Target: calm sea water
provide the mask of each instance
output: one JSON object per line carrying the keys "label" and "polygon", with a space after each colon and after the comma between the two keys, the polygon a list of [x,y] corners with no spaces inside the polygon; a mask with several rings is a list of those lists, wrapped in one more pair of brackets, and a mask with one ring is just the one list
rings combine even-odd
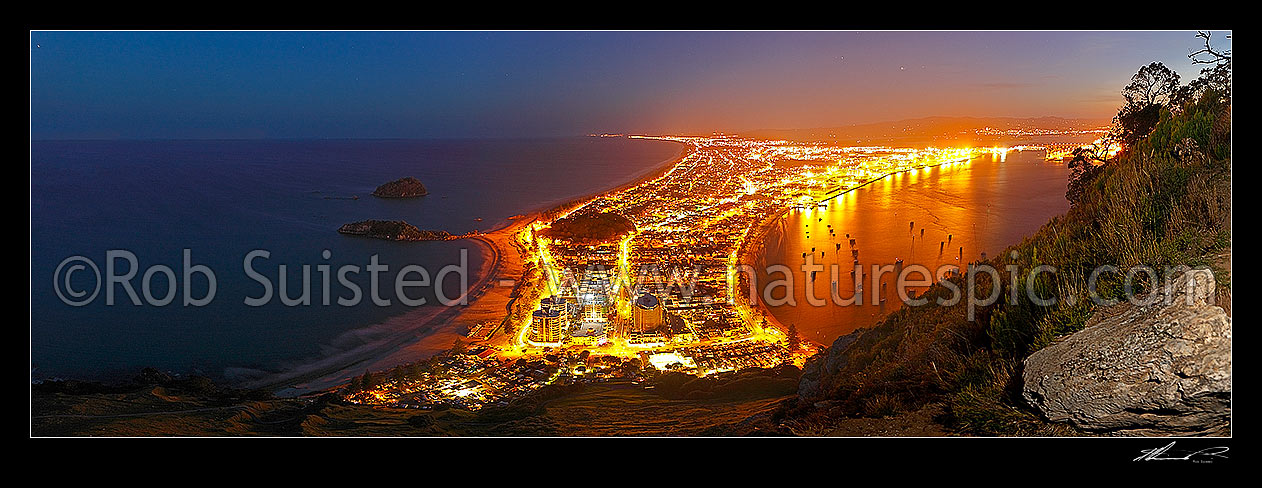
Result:
{"label": "calm sea water", "polygon": [[[619,185],[679,155],[682,146],[671,142],[604,138],[519,140],[124,141],[42,141],[31,144],[31,349],[33,376],[105,379],[132,374],[143,365],[218,376],[235,369],[275,370],[287,362],[331,352],[329,340],[409,311],[394,295],[394,273],[402,266],[419,263],[432,274],[445,265],[460,263],[462,248],[467,248],[468,269],[474,273],[482,264],[478,248],[467,241],[402,243],[337,235],[340,224],[367,219],[402,219],[422,229],[441,229],[456,233],[492,228],[511,216]],[[88,258],[105,274],[107,250],[126,250],[138,257],[138,272],[132,283],[143,304],[134,306],[121,286],[115,286],[115,306],[106,305],[106,286],[87,306],[68,306],[56,294],[54,274],[60,263],[73,255]],[[337,269],[346,263],[366,267],[372,255],[391,269],[379,278],[380,296],[392,300],[390,307],[372,304],[367,269],[348,277],[363,290],[359,306],[339,306],[335,299],[353,294],[337,281]],[[182,260],[187,248],[193,264],[203,264],[215,271],[217,288],[214,300],[204,307],[183,307]],[[153,264],[169,266],[177,275],[176,299],[165,307],[144,303],[140,278]],[[404,176],[416,176],[431,192],[420,199],[386,200],[369,196],[376,185]],[[252,266],[274,286],[271,303],[257,308],[245,305],[245,297],[262,297],[264,286],[244,273],[244,256],[258,248],[272,253]],[[284,306],[279,297],[280,265],[285,263],[289,297],[300,296],[303,264],[310,265],[310,306]],[[91,291],[94,283],[90,270],[71,274],[71,289]],[[323,305],[321,264],[330,264],[330,305]],[[168,289],[165,275],[156,273],[150,295],[161,300]],[[199,298],[207,292],[205,278],[194,277],[190,292]],[[459,296],[460,285],[454,277],[443,284],[446,296]],[[431,286],[408,294],[437,304]],[[117,273],[125,273],[131,266],[119,260]]]}
{"label": "calm sea water", "polygon": [[[827,207],[791,211],[767,237],[759,269],[761,286],[785,278],[781,272],[767,273],[768,266],[783,265],[792,270],[792,293],[796,305],[771,306],[771,313],[784,325],[794,324],[804,337],[825,344],[860,327],[869,327],[902,305],[890,272],[880,282],[888,282],[885,302],[871,303],[880,286],[872,286],[871,265],[892,265],[901,258],[905,267],[916,263],[934,271],[943,265],[964,265],[983,256],[991,257],[1028,236],[1053,217],[1069,209],[1065,194],[1068,172],[1064,163],[1043,160],[1043,152],[1009,152],[1003,157],[988,155],[964,163],[896,174],[830,200]],[[863,305],[838,306],[832,300],[832,266],[839,268],[837,296],[844,300],[854,296],[855,287],[850,272],[854,266],[849,239],[854,237],[858,258],[865,271]],[[812,280],[802,271],[803,253],[814,256],[814,263],[825,267]],[[811,306],[806,294],[809,288],[814,296],[828,302],[825,306]],[[775,287],[772,298],[785,298],[785,287]]]}

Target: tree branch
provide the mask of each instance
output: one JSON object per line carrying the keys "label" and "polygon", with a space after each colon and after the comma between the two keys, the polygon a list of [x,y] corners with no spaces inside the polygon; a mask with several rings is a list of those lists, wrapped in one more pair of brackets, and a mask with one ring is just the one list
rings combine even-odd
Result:
{"label": "tree branch", "polygon": [[[1231,50],[1221,51],[1215,51],[1211,45],[1211,32],[1207,31],[1198,31],[1196,37],[1204,40],[1205,47],[1188,55],[1193,64],[1218,64],[1231,61]],[[1209,55],[1213,59],[1201,59],[1197,57],[1201,55]],[[1231,39],[1230,34],[1226,38]]]}

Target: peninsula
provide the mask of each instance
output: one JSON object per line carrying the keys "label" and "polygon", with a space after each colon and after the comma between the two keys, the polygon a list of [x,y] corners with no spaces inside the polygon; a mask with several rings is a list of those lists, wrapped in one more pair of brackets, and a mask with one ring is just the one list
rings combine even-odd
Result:
{"label": "peninsula", "polygon": [[441,241],[458,239],[470,236],[464,235],[454,235],[446,231],[438,230],[422,230],[404,221],[366,220],[342,225],[337,231],[342,234],[363,236],[381,239],[399,241]]}

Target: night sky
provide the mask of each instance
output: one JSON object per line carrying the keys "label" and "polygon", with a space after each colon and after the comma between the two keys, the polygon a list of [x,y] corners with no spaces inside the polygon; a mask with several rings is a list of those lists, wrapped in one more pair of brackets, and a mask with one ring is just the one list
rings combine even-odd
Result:
{"label": "night sky", "polygon": [[[1200,71],[1185,56],[1200,45],[1192,32],[544,32],[31,32],[31,129],[33,139],[162,138],[392,138],[569,136],[603,132],[664,133],[822,127],[930,116],[1046,116],[1109,118],[1121,103],[1120,89],[1141,65],[1160,60],[1190,81]],[[1215,44],[1229,50],[1230,42],[1218,31]]]}

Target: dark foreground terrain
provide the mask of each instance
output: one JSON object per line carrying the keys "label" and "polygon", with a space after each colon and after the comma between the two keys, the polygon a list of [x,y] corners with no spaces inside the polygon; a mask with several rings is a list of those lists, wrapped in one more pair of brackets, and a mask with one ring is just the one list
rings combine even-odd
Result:
{"label": "dark foreground terrain", "polygon": [[46,382],[32,387],[32,434],[36,436],[526,436],[665,436],[791,434],[765,430],[764,412],[775,410],[782,402],[795,399],[799,370],[788,367],[775,370],[751,370],[731,374],[722,379],[698,379],[682,374],[663,375],[640,385],[628,381],[552,386],[505,406],[491,406],[477,411],[440,407],[430,410],[406,409],[349,404],[335,394],[301,398],[276,399],[266,392],[222,388],[203,378],[175,379],[150,369],[129,384],[114,386],[77,382]]}

